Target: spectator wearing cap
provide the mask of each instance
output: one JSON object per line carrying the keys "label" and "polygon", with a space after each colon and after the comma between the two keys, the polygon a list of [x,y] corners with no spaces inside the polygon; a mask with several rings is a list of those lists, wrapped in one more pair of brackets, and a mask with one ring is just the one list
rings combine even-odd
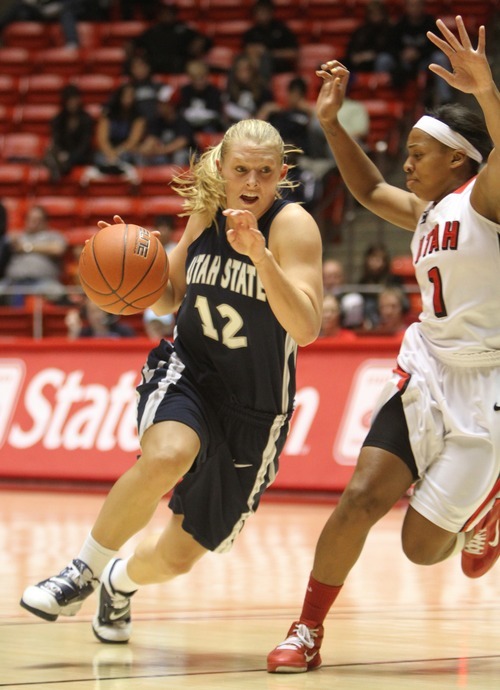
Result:
{"label": "spectator wearing cap", "polygon": [[145,138],[137,148],[137,161],[142,165],[156,165],[171,164],[183,166],[188,165],[191,154],[195,148],[194,134],[191,126],[184,116],[178,112],[174,98],[174,92],[171,86],[165,85],[159,91],[156,106],[156,114],[147,124]]}

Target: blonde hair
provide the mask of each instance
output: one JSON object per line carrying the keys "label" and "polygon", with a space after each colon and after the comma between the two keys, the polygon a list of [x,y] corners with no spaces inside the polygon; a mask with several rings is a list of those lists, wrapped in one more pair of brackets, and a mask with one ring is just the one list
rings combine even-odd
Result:
{"label": "blonde hair", "polygon": [[[285,163],[288,155],[302,153],[301,149],[285,144],[280,134],[276,128],[266,121],[254,119],[246,119],[238,122],[229,127],[220,143],[208,149],[198,158],[194,155],[191,159],[189,170],[184,173],[174,177],[172,187],[180,195],[185,198],[184,211],[179,215],[186,216],[201,213],[207,216],[210,223],[214,222],[218,209],[226,207],[225,181],[217,168],[217,160],[223,160],[228,151],[234,144],[251,142],[257,145],[265,145],[269,150],[274,150],[279,158],[281,164]],[[286,188],[294,188],[299,184],[285,177],[277,183],[276,198],[280,198],[280,190]]]}

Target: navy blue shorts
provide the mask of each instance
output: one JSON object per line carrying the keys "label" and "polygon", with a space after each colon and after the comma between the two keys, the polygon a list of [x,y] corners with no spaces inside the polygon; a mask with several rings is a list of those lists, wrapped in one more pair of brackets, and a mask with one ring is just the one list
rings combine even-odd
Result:
{"label": "navy blue shorts", "polygon": [[240,407],[233,401],[219,401],[220,396],[202,395],[190,379],[171,344],[164,341],[159,347],[152,351],[143,370],[143,380],[139,385],[138,422],[140,434],[151,424],[174,420],[185,424],[197,432],[201,445],[200,451],[191,469],[174,488],[169,505],[175,514],[183,515],[183,528],[206,549],[222,552],[229,550],[248,518],[258,507],[262,494],[274,479],[278,470],[278,461],[288,433],[290,415],[274,415]]}

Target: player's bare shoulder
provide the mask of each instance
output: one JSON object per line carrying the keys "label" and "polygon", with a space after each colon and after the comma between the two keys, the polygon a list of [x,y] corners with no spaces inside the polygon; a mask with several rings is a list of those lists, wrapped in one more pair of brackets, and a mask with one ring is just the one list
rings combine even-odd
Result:
{"label": "player's bare shoulder", "polygon": [[273,253],[278,253],[281,248],[292,243],[299,247],[311,244],[321,246],[321,237],[319,227],[311,214],[300,203],[289,203],[284,206],[275,217],[271,225],[269,239],[269,247]]}

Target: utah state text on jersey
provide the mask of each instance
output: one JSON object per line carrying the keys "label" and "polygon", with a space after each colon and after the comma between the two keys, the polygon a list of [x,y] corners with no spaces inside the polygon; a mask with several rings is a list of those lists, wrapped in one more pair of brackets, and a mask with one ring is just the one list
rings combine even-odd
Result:
{"label": "utah state text on jersey", "polygon": [[220,255],[201,254],[194,257],[187,271],[187,284],[195,284],[218,285],[223,288],[262,301],[266,301],[266,295],[261,282],[257,275],[255,266],[233,258],[228,258],[222,267]]}

